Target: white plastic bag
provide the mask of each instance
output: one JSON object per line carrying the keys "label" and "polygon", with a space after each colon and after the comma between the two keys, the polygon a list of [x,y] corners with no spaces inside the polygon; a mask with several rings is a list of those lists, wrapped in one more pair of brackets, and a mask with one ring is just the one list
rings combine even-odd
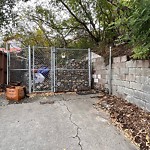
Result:
{"label": "white plastic bag", "polygon": [[35,73],[35,83],[42,83],[45,79],[45,77],[40,73]]}

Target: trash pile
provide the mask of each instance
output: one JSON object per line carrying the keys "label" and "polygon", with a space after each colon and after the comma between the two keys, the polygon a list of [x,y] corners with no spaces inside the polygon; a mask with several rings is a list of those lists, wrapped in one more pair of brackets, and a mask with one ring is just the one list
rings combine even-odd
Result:
{"label": "trash pile", "polygon": [[57,91],[61,92],[62,91],[84,91],[89,90],[89,82],[88,69],[88,65],[87,61],[81,60],[83,61],[78,61],[73,59],[71,60],[70,60],[66,66],[66,67],[58,69],[57,69],[56,73],[57,77],[56,84],[57,82]]}
{"label": "trash pile", "polygon": [[42,91],[51,90],[51,80],[50,69],[46,66],[41,66],[40,68],[35,71],[34,81],[35,85],[35,90],[38,91]]}
{"label": "trash pile", "polygon": [[[88,62],[84,60],[80,61],[72,59],[73,60],[69,60],[68,62],[64,64],[60,63],[57,64],[57,67],[55,73],[55,81],[56,85],[55,87],[57,92],[61,92],[63,91],[68,92],[68,91],[72,92],[74,91],[89,90],[89,83],[88,66]],[[35,87],[34,87],[36,91],[44,91],[51,90],[51,83],[53,79],[51,79],[51,69],[45,66],[42,66],[36,70],[34,79]],[[28,80],[28,78],[26,75],[26,80]]]}
{"label": "trash pile", "polygon": [[114,124],[120,129],[124,132],[125,136],[126,136],[134,142],[140,149],[141,150],[149,150],[150,148],[150,112],[146,112],[142,109],[135,105],[115,96],[109,96],[103,93],[98,97],[100,98],[98,102],[95,105],[96,109],[101,108],[108,112],[112,121],[113,125]]}

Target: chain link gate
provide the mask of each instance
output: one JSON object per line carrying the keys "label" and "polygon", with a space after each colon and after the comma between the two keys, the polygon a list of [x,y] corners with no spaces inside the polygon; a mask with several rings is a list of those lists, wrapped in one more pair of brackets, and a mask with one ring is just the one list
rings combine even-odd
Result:
{"label": "chain link gate", "polygon": [[22,48],[20,52],[9,53],[8,73],[9,79],[8,77],[8,82],[14,82],[18,81],[20,82],[27,87],[27,91],[29,91],[29,93],[34,92],[59,92],[70,91],[89,90],[91,87],[91,54],[90,49],[72,49],[49,47],[32,47],[32,49],[31,50],[30,46],[26,48]]}
{"label": "chain link gate", "polygon": [[52,57],[53,55],[52,68],[52,74],[54,81],[53,85],[54,92],[75,91],[89,90],[91,87],[91,54],[90,49],[76,49],[58,48],[53,48],[52,50],[53,52]]}
{"label": "chain link gate", "polygon": [[32,91],[35,92],[43,92],[52,91],[51,82],[52,82],[51,69],[51,48],[49,47],[33,47],[32,53],[31,57],[32,56],[31,62],[32,70]]}

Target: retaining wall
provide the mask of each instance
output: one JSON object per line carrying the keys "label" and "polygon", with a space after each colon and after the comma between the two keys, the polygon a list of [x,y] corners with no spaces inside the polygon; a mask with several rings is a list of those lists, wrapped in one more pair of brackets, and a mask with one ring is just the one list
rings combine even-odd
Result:
{"label": "retaining wall", "polygon": [[[112,69],[111,82],[112,94],[125,99],[129,101],[130,102],[134,103],[139,106],[146,110],[150,111],[150,60],[128,60],[128,56],[124,56],[120,57],[117,57],[113,58]],[[93,66],[96,72],[95,72],[93,76],[94,80],[95,88],[98,88],[102,90],[108,90],[109,86],[108,87],[109,79],[109,74],[108,65],[105,65],[104,60],[105,59],[101,57],[94,60],[93,61]]]}

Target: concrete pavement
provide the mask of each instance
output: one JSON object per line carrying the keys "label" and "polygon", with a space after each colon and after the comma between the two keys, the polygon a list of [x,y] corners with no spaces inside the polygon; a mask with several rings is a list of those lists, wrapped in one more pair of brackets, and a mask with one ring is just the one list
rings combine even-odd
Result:
{"label": "concrete pavement", "polygon": [[[114,126],[110,124],[109,117],[102,111],[98,111],[93,107],[93,103],[97,102],[97,98],[91,98],[92,95],[83,95],[66,94],[62,95],[59,95],[47,97],[36,97],[32,100],[28,100],[28,103],[6,105],[4,106],[0,106],[0,150],[136,150],[136,147],[129,142]],[[54,101],[54,104],[49,102]]]}

